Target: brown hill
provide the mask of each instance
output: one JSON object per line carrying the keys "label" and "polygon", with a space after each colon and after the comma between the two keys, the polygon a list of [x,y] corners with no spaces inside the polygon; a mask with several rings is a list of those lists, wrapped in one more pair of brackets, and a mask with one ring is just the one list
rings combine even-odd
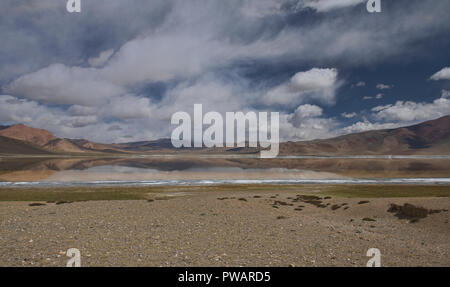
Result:
{"label": "brown hill", "polygon": [[[0,126],[0,136],[7,138],[16,140],[17,144],[19,141],[23,147],[27,146],[33,148],[21,149],[25,154],[34,153],[40,153],[44,152],[51,153],[111,153],[120,153],[124,152],[110,145],[105,145],[92,142],[82,139],[77,140],[58,138],[50,132],[46,130],[29,127],[21,124],[10,126]],[[13,147],[7,147],[7,143],[13,144],[13,142],[3,140],[3,146],[6,152],[2,152],[7,154],[9,150],[14,150]],[[38,148],[39,152],[34,149]]]}
{"label": "brown hill", "polygon": [[59,153],[83,153],[87,152],[87,150],[80,148],[72,143],[71,141],[67,139],[57,138],[53,140],[52,140],[43,146],[44,149],[52,152]]}
{"label": "brown hill", "polygon": [[[450,155],[450,115],[438,119],[411,126],[394,129],[378,130],[346,135],[330,139],[299,142],[286,142],[280,144],[280,155],[404,155],[408,154],[425,155]],[[81,139],[66,139],[58,138],[48,131],[40,129],[34,129],[20,124],[0,129],[0,153],[4,154],[13,153],[34,154],[49,153],[88,154],[135,153],[206,153],[210,154],[219,153],[258,153],[258,149],[241,148],[193,149],[177,149],[173,148],[169,139],[163,139],[152,141],[117,144],[100,144]]]}
{"label": "brown hill", "polygon": [[398,155],[407,154],[450,154],[450,116],[446,116],[438,119],[407,127],[391,129],[372,131],[346,135],[330,139],[301,142],[288,142],[280,144],[280,154],[289,155],[380,155],[396,154]]}
{"label": "brown hill", "polygon": [[31,143],[39,146],[43,146],[48,143],[48,142],[57,138],[50,132],[46,130],[42,129],[38,129],[29,127],[22,124],[18,124],[0,130],[0,136],[2,136]]}
{"label": "brown hill", "polygon": [[23,141],[5,137],[1,136],[0,137],[0,154],[48,154],[49,152],[44,150],[39,147],[29,143]]}

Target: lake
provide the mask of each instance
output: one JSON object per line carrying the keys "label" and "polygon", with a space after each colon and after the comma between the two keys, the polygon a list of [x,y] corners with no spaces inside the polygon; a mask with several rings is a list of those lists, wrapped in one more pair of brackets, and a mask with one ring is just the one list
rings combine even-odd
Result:
{"label": "lake", "polygon": [[120,157],[67,157],[57,158],[35,157],[26,158],[10,157],[0,158],[0,187],[24,186],[117,185],[197,185],[220,184],[349,184],[450,184],[450,158],[436,156],[430,157],[384,156],[316,157],[284,157],[272,159],[264,159],[248,156],[161,156]]}

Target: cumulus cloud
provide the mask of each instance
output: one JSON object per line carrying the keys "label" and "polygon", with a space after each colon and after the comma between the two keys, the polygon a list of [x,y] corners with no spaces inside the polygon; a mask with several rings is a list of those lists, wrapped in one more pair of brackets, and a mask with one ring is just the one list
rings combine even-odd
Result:
{"label": "cumulus cloud", "polygon": [[432,75],[430,78],[432,80],[438,81],[439,80],[450,80],[450,67],[444,67],[444,68]]}
{"label": "cumulus cloud", "polygon": [[381,120],[389,121],[408,122],[412,122],[423,121],[444,116],[450,114],[450,99],[443,97],[435,100],[431,103],[420,103],[409,101],[397,101],[394,105],[378,106],[373,108],[372,111],[375,112],[375,118]]}
{"label": "cumulus cloud", "polygon": [[306,140],[326,138],[336,136],[340,134],[339,126],[339,122],[332,118],[328,118],[320,116],[306,117],[298,117],[298,114],[280,114],[280,136],[282,141],[291,140]]}
{"label": "cumulus cloud", "polygon": [[280,85],[268,91],[264,97],[263,100],[265,104],[270,105],[276,104],[283,106],[290,106],[303,103],[307,101],[317,101],[326,104],[334,104],[335,100],[335,92],[338,86],[338,81],[337,79],[338,73],[337,69],[331,68],[322,69],[314,68],[304,72],[298,72],[291,78],[289,82]]}

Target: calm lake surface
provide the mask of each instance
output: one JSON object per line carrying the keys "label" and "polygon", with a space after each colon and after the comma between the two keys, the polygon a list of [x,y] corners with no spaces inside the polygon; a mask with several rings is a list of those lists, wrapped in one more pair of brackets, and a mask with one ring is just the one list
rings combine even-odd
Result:
{"label": "calm lake surface", "polygon": [[197,185],[220,184],[364,184],[450,184],[450,157],[428,156],[360,156],[338,157],[284,157],[273,159],[262,159],[245,156],[175,156],[151,156],[106,158],[102,157],[93,158],[83,157],[47,158],[20,158],[8,157],[0,158],[0,187],[43,186],[103,185]]}

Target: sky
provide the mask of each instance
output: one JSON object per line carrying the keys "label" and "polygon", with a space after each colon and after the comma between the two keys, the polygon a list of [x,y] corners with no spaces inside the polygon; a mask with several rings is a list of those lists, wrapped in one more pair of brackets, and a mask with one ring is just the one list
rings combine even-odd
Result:
{"label": "sky", "polygon": [[2,0],[0,4],[0,111],[0,125],[23,123],[32,127],[48,129],[59,137],[82,138],[105,143],[153,140],[169,136],[174,128],[170,121],[173,113],[179,111],[192,113],[194,104],[203,104],[203,111],[232,112],[264,111],[280,113],[280,139],[293,141],[327,138],[349,133],[410,125],[450,114],[450,0],[381,0],[382,13],[367,13],[366,0],[128,0],[81,0],[82,13],[67,13],[65,0],[49,0],[31,1]]}

